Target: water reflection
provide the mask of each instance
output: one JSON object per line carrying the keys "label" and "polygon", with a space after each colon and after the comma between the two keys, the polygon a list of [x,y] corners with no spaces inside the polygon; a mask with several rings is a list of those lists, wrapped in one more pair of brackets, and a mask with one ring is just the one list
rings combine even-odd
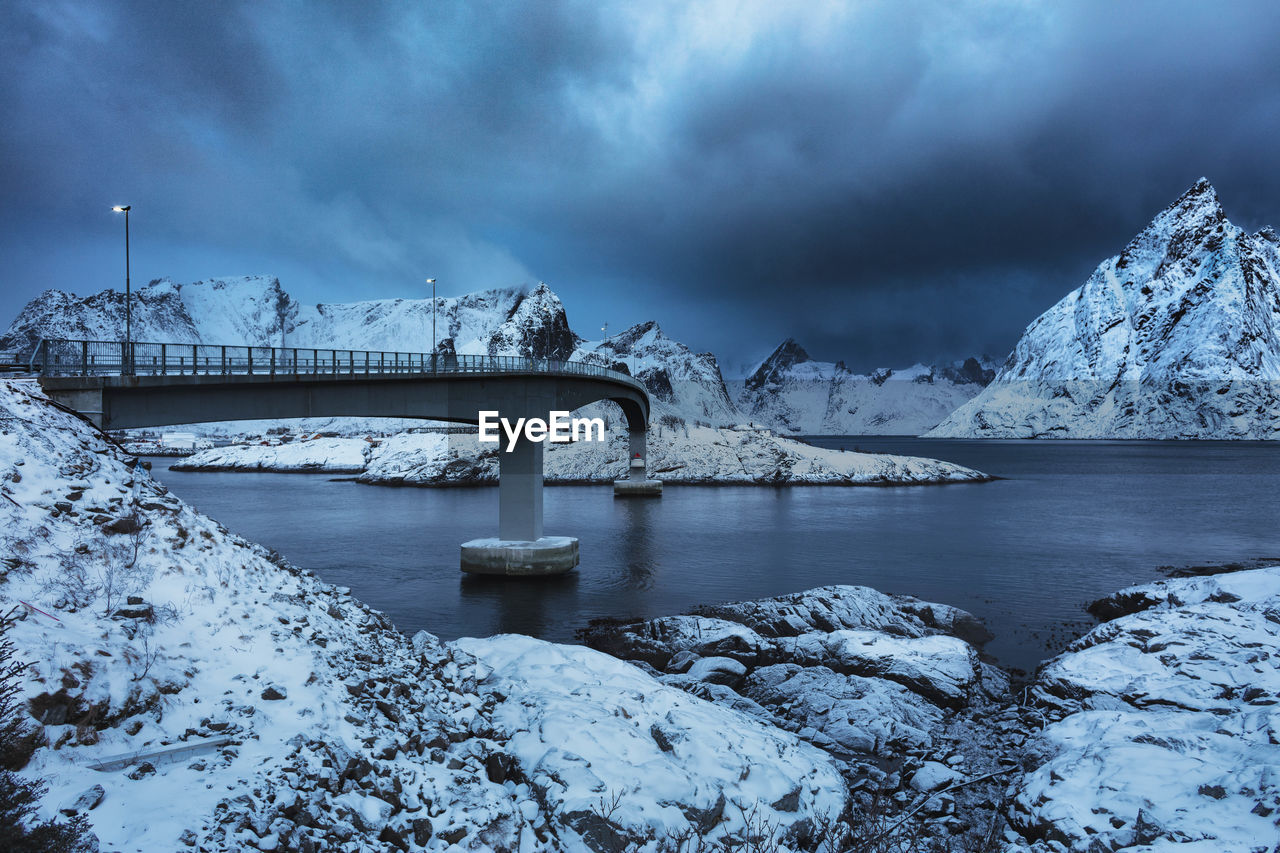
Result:
{"label": "water reflection", "polygon": [[[660,499],[645,497],[615,498],[615,517],[618,523],[615,529],[620,530],[620,550],[624,558],[621,585],[629,589],[644,591],[652,588],[658,575],[658,555],[653,542],[654,538],[660,535],[656,522],[658,510],[656,505]],[[608,566],[593,566],[588,568],[609,572],[612,568]]]}
{"label": "water reflection", "polygon": [[541,577],[512,578],[471,574],[463,574],[459,586],[463,604],[473,608],[477,605],[492,616],[488,622],[489,630],[473,633],[518,633],[541,637],[548,634],[552,625],[562,620],[564,609],[573,609],[580,578],[579,572],[575,570],[560,575]]}

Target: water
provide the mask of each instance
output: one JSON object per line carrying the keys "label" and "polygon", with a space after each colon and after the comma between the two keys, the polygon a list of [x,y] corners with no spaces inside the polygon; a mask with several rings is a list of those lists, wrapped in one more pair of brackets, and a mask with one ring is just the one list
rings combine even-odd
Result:
{"label": "water", "polygon": [[698,604],[776,595],[834,583],[854,583],[963,607],[984,619],[997,636],[986,648],[1004,664],[1030,670],[1044,655],[1050,636],[1082,623],[1082,604],[1124,586],[1162,577],[1157,568],[1280,557],[1280,447],[1262,442],[1071,442],[935,441],[889,437],[824,437],[811,440],[825,446],[930,456],[968,465],[1007,479],[985,484],[880,488],[804,487],[669,487],[662,499],[613,499],[610,486],[547,488],[545,514],[548,535],[575,535],[581,539],[581,567],[565,577],[520,580],[464,578],[459,571],[459,543],[496,533],[497,490],[490,487],[430,489],[365,486],[320,475],[175,472],[157,458],[154,473],[181,497],[249,539],[263,543],[384,612],[405,632],[427,629],[445,638],[516,631],[558,641],[573,641],[574,631],[596,616],[647,617],[678,613]]}

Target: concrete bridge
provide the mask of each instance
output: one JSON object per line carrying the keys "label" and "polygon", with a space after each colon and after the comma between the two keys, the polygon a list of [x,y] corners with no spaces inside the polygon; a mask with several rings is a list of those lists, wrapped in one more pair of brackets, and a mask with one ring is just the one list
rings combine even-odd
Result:
{"label": "concrete bridge", "polygon": [[[133,343],[75,340],[44,340],[34,352],[29,363],[49,397],[82,413],[107,430],[217,421],[319,417],[392,417],[478,424],[480,411],[498,411],[503,418],[547,418],[551,411],[571,411],[598,400],[611,400],[621,407],[629,432],[629,477],[614,484],[617,495],[662,493],[660,482],[647,479],[644,465],[650,404],[645,387],[631,376],[582,362],[517,357],[183,344]],[[499,536],[462,544],[463,571],[508,575],[560,573],[578,565],[577,538],[543,536],[543,443],[520,439],[511,451],[499,451]]]}

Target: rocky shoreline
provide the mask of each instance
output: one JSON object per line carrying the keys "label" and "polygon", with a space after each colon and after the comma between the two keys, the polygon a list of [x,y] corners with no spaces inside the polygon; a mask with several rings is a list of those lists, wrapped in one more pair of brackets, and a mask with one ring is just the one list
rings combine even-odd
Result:
{"label": "rocky shoreline", "polygon": [[853,586],[827,587],[765,600],[709,606],[689,615],[590,625],[578,647],[513,635],[443,642],[425,633],[407,639],[382,615],[193,511],[82,422],[50,406],[34,387],[0,382],[0,616],[20,658],[32,664],[21,688],[42,745],[21,773],[49,784],[42,813],[87,816],[102,849],[363,851],[367,850],[650,851],[678,850],[1025,851],[1270,851],[1280,839],[1280,656],[1280,567],[1170,580],[1117,592],[1096,610],[1109,618],[1043,666],[1022,690],[980,653],[985,631],[973,616],[955,608]]}

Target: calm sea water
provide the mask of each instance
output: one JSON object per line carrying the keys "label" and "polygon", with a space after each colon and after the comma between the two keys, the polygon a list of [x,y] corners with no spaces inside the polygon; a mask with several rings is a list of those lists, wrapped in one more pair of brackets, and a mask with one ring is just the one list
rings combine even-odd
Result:
{"label": "calm sea water", "polygon": [[1280,446],[1258,442],[1085,442],[959,441],[885,437],[826,437],[811,439],[822,446],[928,456],[964,464],[1007,479],[985,484],[881,488],[803,487],[669,487],[661,499],[614,499],[610,487],[556,487],[546,490],[546,532],[580,537],[581,567],[561,579],[489,580],[461,576],[458,545],[467,539],[496,535],[497,491],[491,487],[428,489],[366,486],[321,475],[175,472],[167,469],[172,460],[154,459],[154,473],[178,495],[249,539],[263,543],[385,612],[405,631],[428,630],[444,638],[515,631],[557,641],[572,641],[575,630],[594,617],[648,617],[683,612],[694,605],[775,595],[833,583],[859,584],[959,606],[982,617],[996,636],[986,649],[1007,665],[1029,669],[1045,656],[1049,642],[1088,623],[1082,604],[1123,586],[1160,578],[1159,567],[1273,558],[1280,564]]}

